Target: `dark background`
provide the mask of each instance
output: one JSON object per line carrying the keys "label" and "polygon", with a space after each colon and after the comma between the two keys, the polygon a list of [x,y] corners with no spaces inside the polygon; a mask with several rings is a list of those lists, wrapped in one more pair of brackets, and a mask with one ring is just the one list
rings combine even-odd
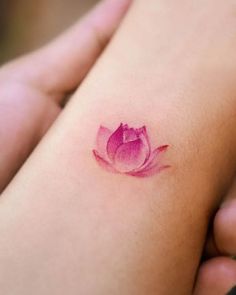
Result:
{"label": "dark background", "polygon": [[85,12],[95,4],[98,0],[18,0],[0,0],[0,64],[1,64],[19,55],[21,55],[38,47],[44,44],[58,34],[68,27],[81,17]]}

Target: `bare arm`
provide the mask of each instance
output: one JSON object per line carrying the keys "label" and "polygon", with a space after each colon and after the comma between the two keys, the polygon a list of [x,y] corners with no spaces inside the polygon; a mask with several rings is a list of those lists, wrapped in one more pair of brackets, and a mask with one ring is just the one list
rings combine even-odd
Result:
{"label": "bare arm", "polygon": [[[38,149],[3,195],[1,211],[0,259],[2,266],[6,260],[8,267],[1,271],[1,283],[5,294],[65,294],[65,289],[68,294],[177,294],[190,294],[198,265],[210,215],[220,198],[220,193],[226,189],[233,175],[235,166],[235,115],[233,110],[235,87],[233,80],[235,68],[227,66],[234,61],[235,45],[225,31],[234,33],[234,28],[229,23],[231,7],[224,6],[222,1],[207,1],[206,7],[186,1],[180,1],[182,6],[165,1],[150,1],[149,5],[140,0],[135,2],[129,15],[111,45]],[[145,178],[107,172],[98,165],[92,153],[98,128],[102,124],[113,130],[122,122],[137,127],[146,124],[153,147],[168,143],[169,148],[162,160],[172,166],[155,175]],[[15,291],[11,292],[10,281],[18,281]],[[200,24],[208,22],[210,17],[210,23],[206,30],[202,30]],[[17,213],[9,220],[9,212]],[[15,241],[9,250],[9,241]]]}

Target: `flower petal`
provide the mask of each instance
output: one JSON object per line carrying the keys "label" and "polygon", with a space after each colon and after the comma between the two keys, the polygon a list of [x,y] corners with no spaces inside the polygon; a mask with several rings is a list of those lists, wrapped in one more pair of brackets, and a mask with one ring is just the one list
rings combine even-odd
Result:
{"label": "flower petal", "polygon": [[165,169],[170,168],[170,166],[169,165],[165,165],[161,166],[157,165],[155,166],[154,166],[148,169],[146,169],[139,171],[127,172],[126,174],[137,177],[143,177],[141,178],[152,176],[155,174],[159,173]]}
{"label": "flower petal", "polygon": [[142,167],[143,164],[146,158],[146,150],[141,139],[137,139],[137,140],[122,144],[117,150],[115,155],[114,164],[115,169],[119,171],[120,172],[128,172],[138,168]]}
{"label": "flower petal", "polygon": [[120,145],[124,144],[123,143],[123,124],[121,123],[117,130],[111,135],[108,141],[107,146],[107,153],[109,158],[113,161],[115,156],[115,154]]}
{"label": "flower petal", "polygon": [[169,146],[168,145],[164,145],[162,146],[161,146],[155,149],[151,154],[148,160],[142,168],[142,170],[145,169],[151,168],[153,166],[157,166],[155,165],[159,164],[160,158],[160,156],[164,154],[167,150]]}
{"label": "flower petal", "polygon": [[144,125],[143,127],[137,130],[138,134],[139,134],[139,138],[141,139],[146,150],[146,157],[144,165],[148,160],[149,160],[151,152],[150,142],[149,139],[146,128]]}
{"label": "flower petal", "polygon": [[130,141],[134,141],[134,140],[138,139],[138,137],[137,133],[134,128],[130,128],[126,130],[124,130],[123,135],[123,142],[125,143]]}
{"label": "flower petal", "polygon": [[103,168],[110,172],[117,173],[117,172],[111,164],[101,157],[97,151],[95,150],[93,150],[93,153],[98,164]]}
{"label": "flower petal", "polygon": [[105,127],[101,126],[100,127],[97,136],[97,148],[98,152],[101,156],[102,157],[109,162],[109,159],[107,153],[107,144],[109,139],[112,134],[112,131]]}

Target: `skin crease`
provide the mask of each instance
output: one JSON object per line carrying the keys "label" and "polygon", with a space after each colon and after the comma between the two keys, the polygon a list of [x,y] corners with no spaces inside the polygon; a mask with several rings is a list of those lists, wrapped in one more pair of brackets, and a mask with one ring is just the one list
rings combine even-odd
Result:
{"label": "skin crease", "polygon": [[[19,217],[22,213],[22,212],[26,212],[24,210],[28,211],[23,207],[26,206],[26,208],[29,204],[30,206],[34,205],[30,202],[29,203],[25,202],[26,203],[21,204],[20,208],[19,208],[21,212],[15,212],[14,210],[13,212],[17,213],[16,214],[16,216],[13,216],[13,219],[16,218],[15,220],[20,220],[17,218],[21,218]],[[9,221],[7,217],[7,211],[8,213],[7,208],[12,208],[10,209],[15,208],[10,206],[13,205],[17,205],[15,204],[20,205],[18,204],[13,202],[13,204],[11,204],[11,201],[10,203],[11,205],[8,205],[4,208],[6,209],[5,213],[5,217],[7,221],[6,224],[7,225]],[[39,211],[43,210],[42,211],[42,214],[43,213],[47,213],[49,211],[54,209],[50,208],[52,209],[48,208],[44,208],[41,204],[42,207],[40,207],[41,209]],[[75,138],[75,134],[77,131],[77,129],[75,133],[75,131],[72,131],[70,130],[74,128],[71,128],[71,125],[68,129],[69,133],[70,131],[73,137],[74,136]],[[22,249],[19,250],[24,252],[23,253],[25,253],[24,250],[25,250],[24,248],[24,244],[22,248],[22,243],[19,243]],[[40,216],[44,216],[44,214],[40,215],[39,212],[37,218],[36,216],[34,220],[36,220],[37,221]],[[20,194],[23,194],[23,201],[24,199],[25,192],[21,190],[20,189]],[[30,241],[30,243],[34,242],[34,238],[35,240],[36,238],[35,242],[38,238],[39,237],[35,238],[33,234],[33,239],[32,239],[33,241]],[[6,193],[5,196],[7,195],[10,201],[10,199],[11,194]],[[29,214],[26,214],[30,220],[33,217],[31,216],[30,218],[30,211]],[[13,237],[16,238],[16,233],[12,232]],[[27,235],[27,227],[25,233],[23,230],[23,237],[26,233]],[[38,224],[37,226],[37,222],[33,225],[36,226],[36,230],[38,226]],[[36,233],[38,233],[43,229],[39,226],[39,232]],[[59,205],[56,211],[59,210],[60,213],[60,207]],[[13,253],[9,253],[10,251],[6,253],[13,255]],[[39,283],[41,282],[37,282],[33,281],[35,282],[31,284]],[[45,176],[46,175],[42,175],[43,180]],[[57,190],[55,190],[55,195],[57,194]],[[14,196],[14,192],[13,193],[13,199],[15,199]],[[10,239],[9,238],[9,235],[8,238],[6,234],[6,238]],[[6,283],[5,281],[3,285],[6,285]],[[68,118],[67,116],[67,120],[71,121]],[[48,153],[45,153],[44,158],[45,156]],[[43,209],[46,209],[45,212],[43,212],[44,211]],[[65,217],[62,213],[62,217],[64,216],[64,219]],[[56,143],[53,143],[53,147],[55,144]],[[52,163],[50,159],[51,164],[49,165],[52,165]],[[30,229],[28,233],[30,234]],[[53,237],[50,237],[50,241],[51,239]],[[21,259],[24,261],[25,261],[25,259]],[[8,189],[11,191],[11,188]],[[44,229],[43,232],[45,235]],[[74,105],[78,105],[76,104],[78,103],[74,104]],[[31,209],[34,207],[30,207]],[[3,215],[3,219],[4,221],[4,217]],[[27,257],[22,256],[25,258]],[[102,62],[105,63],[105,61]],[[92,85],[94,83],[93,81]],[[60,129],[59,127],[58,131]],[[39,173],[38,177],[40,175]],[[26,199],[28,198],[26,197],[25,197]],[[26,221],[22,222],[25,223],[25,222]],[[75,116],[76,118],[76,113]],[[46,163],[45,159],[44,160]],[[55,179],[56,181],[56,176]],[[50,197],[49,200],[50,202]],[[3,201],[4,203],[4,198]],[[63,225],[65,226],[64,223]],[[20,279],[19,282],[20,284]],[[104,120],[103,118],[102,120]],[[152,121],[151,119],[150,121]],[[153,124],[152,122],[151,124]],[[24,173],[23,171],[22,173]],[[12,187],[14,187],[13,185]],[[15,253],[14,255],[16,255]],[[55,136],[54,137],[55,139]],[[50,147],[49,148],[50,150]],[[70,179],[70,176],[69,177]],[[17,187],[16,188],[17,190]],[[14,191],[14,188],[13,190]],[[69,207],[70,209],[70,206]],[[21,211],[22,210],[24,211]],[[12,214],[11,215],[12,217]],[[60,233],[60,230],[59,231]],[[31,235],[30,236],[31,238]],[[53,243],[52,244],[53,246]],[[54,248],[55,250],[55,247]],[[9,268],[10,270],[10,267]],[[50,282],[50,279],[49,280]]]}

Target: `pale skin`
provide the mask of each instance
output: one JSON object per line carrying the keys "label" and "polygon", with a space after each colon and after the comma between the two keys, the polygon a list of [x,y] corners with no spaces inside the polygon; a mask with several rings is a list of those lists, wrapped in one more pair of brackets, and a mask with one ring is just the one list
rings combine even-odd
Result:
{"label": "pale skin", "polygon": [[[234,28],[229,21],[230,7],[218,1],[219,6],[214,5],[216,16],[211,14],[213,2],[208,1],[204,12],[197,6],[199,12],[189,16],[193,8],[185,1],[181,1],[181,10],[173,4],[160,1],[150,1],[150,7],[140,0],[135,3],[115,38],[95,68],[74,96],[67,108],[29,160],[2,195],[0,231],[1,287],[4,294],[144,294],[173,294],[178,286],[180,294],[191,294],[210,216],[223,194],[229,187],[235,171],[235,133],[234,66],[228,67],[234,60],[235,45],[229,35],[234,33]],[[10,173],[1,173],[2,187],[6,185],[27,154],[61,110],[55,102],[63,99],[65,92],[69,92],[79,84],[81,77],[76,82],[72,79],[82,65],[71,56],[71,63],[61,63],[61,57],[52,63],[52,75],[45,79],[45,69],[41,67],[32,73],[31,65],[50,56],[49,61],[55,55],[59,43],[50,49],[5,67],[1,73],[1,80],[7,91],[16,87],[7,87],[6,82],[15,83],[16,75],[20,85],[32,85],[29,97],[35,100],[35,91],[39,89],[40,115],[33,115],[35,126],[25,119],[33,110],[38,113],[39,106],[32,102],[32,109],[24,108],[18,122],[10,119],[12,130],[23,124],[19,141],[7,133],[4,142],[4,151],[17,144],[18,149],[8,154],[5,170]],[[98,167],[91,154],[98,126],[103,122],[114,127],[123,120],[139,126],[143,123],[147,125],[154,143],[168,143],[172,147],[166,157],[173,167],[168,171],[141,181],[127,176],[109,174]],[[216,221],[216,232],[218,246],[225,243],[223,252],[231,254],[235,248],[227,248],[224,237],[226,230],[220,232],[217,228],[224,228],[226,222],[220,216]],[[98,46],[92,47],[91,55],[82,73],[86,73],[100,51]],[[212,21],[204,36],[197,25],[209,17]],[[48,113],[44,113],[46,93],[55,100],[46,100]],[[232,281],[226,283],[228,289],[236,278],[232,276]],[[38,130],[38,139],[30,135]],[[222,20],[220,30],[218,26],[218,17]],[[235,265],[229,265],[227,269],[234,270]],[[173,21],[173,27],[167,22],[169,18]],[[67,53],[73,46],[62,50]],[[174,37],[181,31],[181,38]],[[139,18],[146,20],[140,25]],[[221,214],[229,219],[230,214]],[[18,77],[24,77],[25,84]],[[188,21],[188,29],[183,23]],[[18,147],[20,141],[25,144]],[[231,155],[230,159],[224,155]]]}

